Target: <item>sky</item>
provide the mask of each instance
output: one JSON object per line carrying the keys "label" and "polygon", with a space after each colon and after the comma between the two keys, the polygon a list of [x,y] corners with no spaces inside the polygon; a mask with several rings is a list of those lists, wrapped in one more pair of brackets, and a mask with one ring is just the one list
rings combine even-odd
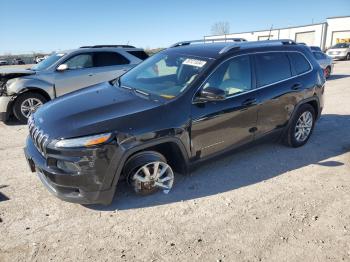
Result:
{"label": "sky", "polygon": [[204,35],[210,35],[212,25],[217,22],[229,22],[231,33],[268,29],[273,25],[274,28],[324,22],[327,17],[350,15],[350,0],[230,0],[172,0],[149,0],[145,1],[137,0],[128,1],[110,0],[91,1],[87,0],[1,0],[0,9],[0,54],[10,53],[14,54],[38,52],[48,52],[76,48],[83,45],[106,44],[129,44],[144,48],[166,47],[176,42],[185,40],[202,39]]}

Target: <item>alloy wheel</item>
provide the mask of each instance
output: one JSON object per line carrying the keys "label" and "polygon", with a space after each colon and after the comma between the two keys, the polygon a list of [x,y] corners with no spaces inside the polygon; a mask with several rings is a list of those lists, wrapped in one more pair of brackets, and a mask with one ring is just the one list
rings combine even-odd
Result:
{"label": "alloy wheel", "polygon": [[36,98],[29,98],[25,100],[24,100],[21,105],[21,111],[22,115],[26,117],[27,118],[39,108],[43,103],[42,101]]}
{"label": "alloy wheel", "polygon": [[299,142],[304,142],[309,136],[311,132],[313,125],[313,116],[311,112],[309,111],[304,111],[300,116],[296,124],[295,129],[294,135],[296,140]]}
{"label": "alloy wheel", "polygon": [[149,194],[159,189],[163,190],[164,193],[168,193],[171,189],[173,185],[174,181],[174,174],[171,167],[166,163],[159,161],[148,163],[139,168],[136,172],[132,177],[132,184],[134,188],[135,192],[142,194]]}

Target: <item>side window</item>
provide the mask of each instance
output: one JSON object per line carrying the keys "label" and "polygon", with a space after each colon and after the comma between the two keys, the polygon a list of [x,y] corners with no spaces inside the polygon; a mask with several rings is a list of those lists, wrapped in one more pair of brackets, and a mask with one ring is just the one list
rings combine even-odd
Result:
{"label": "side window", "polygon": [[327,58],[325,54],[321,52],[319,53],[322,59],[326,59]]}
{"label": "side window", "polygon": [[252,89],[251,67],[250,56],[248,55],[243,55],[229,60],[220,65],[204,84],[204,89],[210,87],[220,88],[220,89],[224,90],[227,96],[245,92]]}
{"label": "side window", "polygon": [[68,65],[68,69],[78,69],[89,68],[93,66],[92,55],[90,54],[79,54],[81,55],[77,55],[71,58],[67,61],[64,63]]}
{"label": "side window", "polygon": [[129,60],[120,54],[115,52],[96,52],[94,55],[94,65],[97,67],[109,66],[120,65],[129,64],[130,62]]}
{"label": "side window", "polygon": [[[293,75],[298,75],[306,72],[310,70],[311,68],[310,64],[302,54],[296,52],[292,52],[288,54],[292,65],[294,70]],[[321,56],[319,56],[323,54],[319,52],[314,52],[316,59],[322,59],[322,56]]]}
{"label": "side window", "polygon": [[318,52],[313,52],[314,56],[317,60],[320,60],[325,58],[322,53]]}
{"label": "side window", "polygon": [[269,53],[255,54],[256,67],[257,87],[260,87],[277,82],[291,77],[291,72],[290,63],[286,54],[282,52],[273,52]]}
{"label": "side window", "polygon": [[149,56],[146,52],[142,51],[126,51],[130,54],[142,60],[144,60],[148,58]]}

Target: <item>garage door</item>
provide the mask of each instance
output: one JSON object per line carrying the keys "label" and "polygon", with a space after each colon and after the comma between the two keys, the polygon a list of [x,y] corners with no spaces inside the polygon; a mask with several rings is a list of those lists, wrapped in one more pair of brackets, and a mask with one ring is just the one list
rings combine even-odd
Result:
{"label": "garage door", "polygon": [[304,43],[311,46],[315,45],[315,31],[311,31],[307,32],[304,32],[296,33],[295,37],[295,41],[299,43]]}
{"label": "garage door", "polygon": [[346,42],[350,42],[350,31],[343,31],[339,32],[333,32],[332,37],[332,46],[338,43]]}

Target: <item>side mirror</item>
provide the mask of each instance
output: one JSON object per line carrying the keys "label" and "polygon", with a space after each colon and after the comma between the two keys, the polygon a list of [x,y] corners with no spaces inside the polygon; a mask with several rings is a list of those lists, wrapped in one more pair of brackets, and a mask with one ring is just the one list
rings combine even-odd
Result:
{"label": "side mirror", "polygon": [[225,91],[221,89],[213,87],[208,87],[206,88],[201,90],[201,91],[197,97],[196,101],[198,102],[215,101],[220,101],[225,100],[226,96]]}
{"label": "side mirror", "polygon": [[66,64],[62,64],[58,66],[56,70],[61,72],[67,70],[68,69],[68,65]]}

